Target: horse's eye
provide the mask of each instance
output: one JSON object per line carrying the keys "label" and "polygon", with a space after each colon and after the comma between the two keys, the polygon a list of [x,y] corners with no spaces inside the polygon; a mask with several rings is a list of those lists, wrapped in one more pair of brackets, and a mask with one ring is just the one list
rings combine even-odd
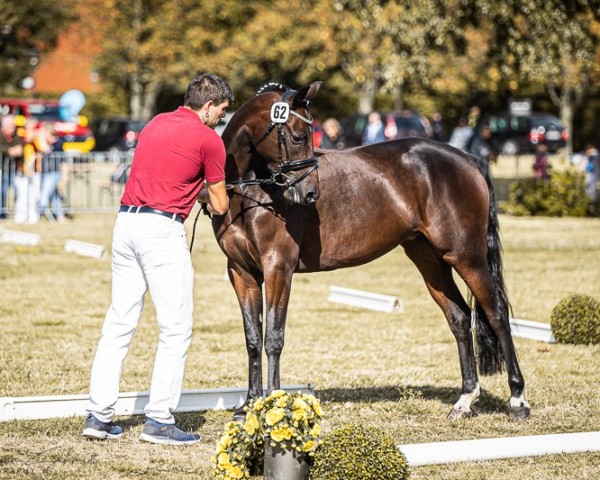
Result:
{"label": "horse's eye", "polygon": [[291,137],[293,143],[298,145],[303,143],[305,142],[307,137],[306,134],[302,133],[293,133]]}

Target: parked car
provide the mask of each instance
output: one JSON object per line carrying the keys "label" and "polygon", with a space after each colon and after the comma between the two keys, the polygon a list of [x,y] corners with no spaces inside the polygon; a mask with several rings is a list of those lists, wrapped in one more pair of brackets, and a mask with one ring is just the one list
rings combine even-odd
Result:
{"label": "parked car", "polygon": [[105,118],[92,121],[91,126],[96,141],[95,150],[105,152],[126,152],[136,148],[140,133],[147,122],[134,120],[127,117],[113,117],[111,118]]}
{"label": "parked car", "polygon": [[[410,110],[405,110],[401,112],[380,112],[384,126],[392,127],[393,135],[386,136],[387,140],[410,137],[424,137],[429,138],[433,135],[430,123],[427,118],[416,111]],[[343,128],[347,147],[353,147],[361,145],[364,132],[368,122],[368,115],[358,114],[344,118],[341,123]]]}
{"label": "parked car", "polygon": [[51,122],[58,136],[64,138],[64,151],[89,152],[94,148],[95,142],[93,134],[86,117],[81,115],[74,119],[66,117],[61,109],[57,100],[31,99],[0,98],[0,115],[12,114],[16,116],[22,116],[26,119],[33,119],[39,122]]}
{"label": "parked car", "polygon": [[546,144],[549,151],[554,152],[565,146],[568,138],[568,132],[559,119],[554,115],[543,112],[536,112],[526,115],[515,115],[507,112],[485,114],[480,118],[480,124],[488,124],[492,133],[491,141],[495,144],[501,154],[510,155],[516,155],[522,153],[533,153],[540,142]]}

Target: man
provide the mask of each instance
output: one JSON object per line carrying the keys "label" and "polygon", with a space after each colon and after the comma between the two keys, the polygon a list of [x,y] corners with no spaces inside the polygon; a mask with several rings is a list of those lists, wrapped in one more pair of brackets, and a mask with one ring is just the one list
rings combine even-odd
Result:
{"label": "man", "polygon": [[22,137],[17,134],[16,118],[12,115],[7,115],[2,118],[0,126],[0,172],[1,176],[0,209],[0,218],[5,220],[6,216],[8,197],[8,192],[15,170],[16,163],[21,163],[22,161],[24,142]]}
{"label": "man", "polygon": [[211,74],[203,74],[194,78],[188,86],[183,106],[172,112],[157,115],[141,133],[123,195],[113,234],[112,257],[112,303],[106,315],[91,374],[88,414],[83,436],[94,439],[115,439],[123,435],[123,429],[112,422],[123,362],[141,314],[145,293],[148,288],[156,309],[160,334],[151,383],[149,401],[145,408],[146,419],[140,440],[164,444],[189,444],[199,441],[200,435],[187,433],[176,426],[171,412],[178,404],[181,393],[187,351],[191,338],[193,318],[193,268],[183,225],[199,195],[203,182],[207,183],[209,211],[217,215],[225,214],[229,207],[224,178],[225,149],[221,139],[213,129],[224,116],[227,108],[234,98],[230,88],[221,78]]}

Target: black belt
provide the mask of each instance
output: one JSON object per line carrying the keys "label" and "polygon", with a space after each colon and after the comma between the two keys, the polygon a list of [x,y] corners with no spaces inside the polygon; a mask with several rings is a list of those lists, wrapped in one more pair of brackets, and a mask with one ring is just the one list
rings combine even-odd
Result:
{"label": "black belt", "polygon": [[183,224],[184,220],[180,215],[159,210],[155,209],[151,207],[143,206],[135,206],[121,205],[118,212],[137,213],[151,213],[161,215],[169,218]]}

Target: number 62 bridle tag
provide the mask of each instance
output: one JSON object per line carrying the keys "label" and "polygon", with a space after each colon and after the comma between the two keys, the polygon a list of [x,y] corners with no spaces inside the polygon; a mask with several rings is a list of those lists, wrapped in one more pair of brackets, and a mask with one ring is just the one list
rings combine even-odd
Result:
{"label": "number 62 bridle tag", "polygon": [[289,117],[290,109],[289,104],[285,102],[277,102],[272,105],[270,115],[271,122],[277,124],[282,124],[286,123]]}

